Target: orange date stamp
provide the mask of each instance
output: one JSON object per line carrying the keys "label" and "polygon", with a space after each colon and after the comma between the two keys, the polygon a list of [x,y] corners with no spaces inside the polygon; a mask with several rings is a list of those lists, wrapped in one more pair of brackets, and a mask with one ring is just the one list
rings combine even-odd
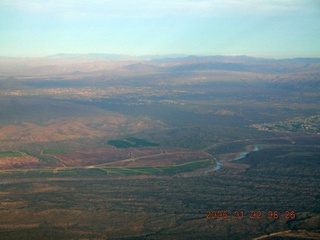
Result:
{"label": "orange date stamp", "polygon": [[266,218],[271,219],[277,219],[281,218],[288,219],[295,219],[296,215],[295,211],[291,210],[287,210],[283,212],[282,212],[275,210],[270,210],[266,212],[264,212],[260,210],[252,210],[248,212],[236,210],[235,211],[217,210],[211,210],[213,211],[208,210],[206,213],[206,219],[226,219],[230,218],[239,219],[245,218],[258,219]]}

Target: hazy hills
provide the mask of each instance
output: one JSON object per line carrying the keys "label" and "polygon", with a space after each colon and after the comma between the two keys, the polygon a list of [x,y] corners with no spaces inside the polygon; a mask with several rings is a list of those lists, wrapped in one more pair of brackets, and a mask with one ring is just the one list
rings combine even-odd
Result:
{"label": "hazy hills", "polygon": [[319,71],[320,67],[320,58],[271,59],[257,58],[246,56],[192,56],[174,55],[152,56],[133,57],[124,55],[106,54],[58,54],[58,55],[36,58],[14,58],[0,57],[0,73],[2,77],[17,76],[32,76],[76,74],[91,73],[103,74],[116,71],[124,73],[138,73],[167,72],[196,71],[213,71],[217,70],[228,71],[235,71],[259,73],[271,73],[269,74],[283,73]]}

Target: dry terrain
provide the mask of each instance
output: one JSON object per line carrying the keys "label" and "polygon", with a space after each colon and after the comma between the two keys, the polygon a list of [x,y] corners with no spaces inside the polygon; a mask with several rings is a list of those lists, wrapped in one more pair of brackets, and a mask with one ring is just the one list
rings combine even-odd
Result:
{"label": "dry terrain", "polygon": [[122,56],[115,61],[103,55],[61,55],[49,58],[19,59],[0,58],[0,239],[255,239],[319,239],[320,219],[320,137],[319,133],[320,85],[320,59],[258,59],[244,56],[228,57],[220,56],[149,59],[139,60]]}

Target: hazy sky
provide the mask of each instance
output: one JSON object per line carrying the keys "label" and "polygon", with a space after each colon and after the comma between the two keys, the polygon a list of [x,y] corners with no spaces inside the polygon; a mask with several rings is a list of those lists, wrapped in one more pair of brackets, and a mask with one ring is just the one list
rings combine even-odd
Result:
{"label": "hazy sky", "polygon": [[0,0],[0,56],[42,56],[60,53],[107,53],[132,55],[163,54],[224,55],[247,55],[267,57],[320,57],[320,0]]}

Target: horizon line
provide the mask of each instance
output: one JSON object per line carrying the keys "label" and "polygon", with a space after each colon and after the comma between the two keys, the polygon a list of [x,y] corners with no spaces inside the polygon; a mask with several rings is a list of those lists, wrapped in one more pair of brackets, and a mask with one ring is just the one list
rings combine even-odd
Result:
{"label": "horizon line", "polygon": [[30,59],[45,58],[61,56],[90,56],[94,57],[94,55],[101,56],[117,57],[130,58],[151,58],[155,57],[164,58],[175,58],[198,57],[244,57],[260,59],[270,59],[270,60],[274,59],[278,60],[283,59],[295,59],[304,58],[313,59],[311,58],[319,59],[320,55],[312,56],[299,55],[289,56],[258,56],[254,54],[215,54],[217,55],[211,54],[181,54],[177,53],[161,54],[148,54],[136,55],[116,53],[106,53],[91,52],[87,53],[59,53],[44,55],[33,56],[29,55],[23,56],[18,56],[0,55],[0,58],[23,59]]}

